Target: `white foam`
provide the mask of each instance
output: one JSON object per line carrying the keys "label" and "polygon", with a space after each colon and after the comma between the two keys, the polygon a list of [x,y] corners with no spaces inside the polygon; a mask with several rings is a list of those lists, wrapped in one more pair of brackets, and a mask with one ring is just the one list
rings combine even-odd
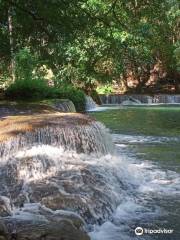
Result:
{"label": "white foam", "polygon": [[175,142],[179,142],[180,140],[180,138],[178,137],[167,137],[153,136],[135,135],[117,134],[112,134],[114,142],[118,144],[133,143],[131,144],[139,143],[137,144],[152,143],[162,143]]}
{"label": "white foam", "polygon": [[[66,151],[61,147],[45,145],[41,145],[26,149],[17,153],[14,159],[10,159],[19,165],[19,179],[24,182],[24,186],[26,186],[32,181],[36,182],[48,179],[48,181],[60,171],[68,171],[72,170],[71,178],[67,179],[71,184],[73,176],[80,176],[80,182],[78,183],[80,187],[86,189],[87,186],[82,179],[82,174],[81,170],[88,169],[93,176],[98,175],[103,182],[94,181],[93,189],[106,194],[111,200],[111,206],[114,211],[111,217],[111,221],[106,219],[107,221],[100,226],[96,225],[90,235],[93,240],[130,240],[129,233],[130,232],[129,225],[136,220],[155,217],[162,213],[158,205],[151,207],[148,204],[152,199],[153,194],[157,197],[176,196],[180,197],[180,175],[172,171],[164,171],[150,161],[141,161],[134,158],[130,158],[127,154],[126,149],[124,152],[120,150],[126,148],[126,142],[152,142],[153,138],[121,135],[114,135],[115,142],[117,142],[117,155],[113,156],[109,154],[105,156],[98,157],[94,154],[79,154],[74,151]],[[17,210],[13,213],[15,218],[33,218],[33,211],[36,212],[38,205],[25,205],[26,212]],[[89,208],[94,217],[99,218],[103,218],[102,213],[95,210],[99,203],[94,202],[94,205],[88,202],[88,197],[95,194],[88,191],[88,195],[84,196],[82,195],[82,199],[85,204],[89,204]],[[153,142],[160,141],[155,137]],[[28,159],[31,159],[30,164],[29,168]],[[24,187],[24,192],[27,189]]]}
{"label": "white foam", "polygon": [[135,136],[122,135],[114,134],[113,136],[118,149],[117,153],[120,155],[114,160],[112,165],[116,165],[119,177],[123,183],[126,191],[122,191],[123,201],[119,205],[112,216],[112,220],[106,222],[100,226],[95,226],[94,230],[90,234],[91,240],[129,240],[136,239],[135,234],[133,238],[134,230],[132,227],[137,222],[153,222],[153,219],[164,215],[165,213],[158,204],[158,202],[153,202],[152,197],[163,199],[167,197],[170,197],[175,199],[180,197],[180,175],[176,172],[167,170],[165,171],[159,168],[159,166],[149,161],[141,161],[133,157],[131,159],[127,154],[127,150],[122,152],[122,149],[126,148],[129,142],[152,142],[152,141],[160,143],[172,140],[178,141],[176,138],[163,138]]}

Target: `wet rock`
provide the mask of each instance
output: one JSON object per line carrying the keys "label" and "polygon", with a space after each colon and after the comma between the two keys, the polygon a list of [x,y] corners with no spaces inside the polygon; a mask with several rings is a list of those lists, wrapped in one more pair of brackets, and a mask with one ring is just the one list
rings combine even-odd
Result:
{"label": "wet rock", "polygon": [[77,195],[78,196],[69,195],[55,194],[57,195],[49,196],[41,199],[43,200],[40,202],[49,208],[55,210],[61,209],[73,211],[78,212],[81,216],[85,217],[88,212],[88,216],[91,216],[92,219],[93,215],[93,214],[90,213],[90,210],[88,205]]}
{"label": "wet rock", "polygon": [[[2,219],[9,232],[9,238],[32,240],[38,239],[55,240],[85,240],[89,239],[83,229],[84,223],[81,216],[87,224],[95,224],[101,220],[105,221],[110,215],[117,205],[115,201],[116,196],[112,195],[111,182],[106,177],[106,168],[101,175],[98,170],[101,166],[91,164],[91,157],[90,153],[98,157],[114,150],[110,140],[111,138],[104,126],[87,116],[74,113],[69,114],[61,113],[55,113],[45,114],[39,114],[8,117],[0,121],[0,157],[3,163],[0,167],[0,195],[11,196],[12,201],[14,208],[19,209],[11,218],[9,215],[8,208],[3,201],[2,208]],[[39,202],[47,208],[32,208],[33,204]],[[26,202],[30,203],[31,207],[28,210]],[[72,212],[78,213],[81,217],[75,215]]]}
{"label": "wet rock", "polygon": [[[3,225],[8,231],[8,236],[11,240],[13,236],[17,240],[35,240],[39,239],[50,240],[90,240],[87,234],[83,229],[84,225],[83,220],[76,214],[63,211],[58,211],[56,212],[49,209],[45,208],[39,204],[27,204],[21,211],[17,211],[13,217],[2,218]],[[5,230],[3,230],[4,235]]]}
{"label": "wet rock", "polygon": [[58,187],[55,186],[51,183],[45,183],[41,181],[37,182],[34,182],[30,183],[29,188],[30,186],[31,191],[29,195],[30,201],[33,202],[39,202],[43,199],[42,198],[54,195],[55,194],[58,192]]}
{"label": "wet rock", "polygon": [[85,224],[84,220],[78,215],[73,212],[60,210],[56,210],[58,211],[55,211],[54,219],[57,218],[61,217],[62,218],[66,219],[72,222],[75,227],[79,229],[83,227]]}
{"label": "wet rock", "polygon": [[16,116],[4,118],[3,121],[0,121],[0,158],[6,160],[20,150],[34,146],[44,144],[42,145],[58,146],[56,147],[62,146],[66,150],[71,150],[76,151],[79,153],[96,153],[100,155],[106,154],[112,152],[114,150],[110,135],[109,135],[108,131],[102,124],[95,121],[91,118],[87,116],[81,114],[73,113],[57,113],[53,114],[35,114],[31,116]]}
{"label": "wet rock", "polygon": [[54,240],[78,240],[88,240],[89,238],[86,234],[74,227],[71,222],[66,220],[63,220],[57,223],[55,222],[48,223],[41,221],[37,223],[35,225],[33,221],[17,221],[16,224],[16,232],[14,233],[9,234],[9,237],[14,236],[14,239],[19,240],[35,240],[39,239]]}
{"label": "wet rock", "polygon": [[8,232],[6,227],[2,221],[0,221],[0,240],[7,240],[7,232]]}
{"label": "wet rock", "polygon": [[7,238],[3,236],[0,236],[0,240],[7,240]]}
{"label": "wet rock", "polygon": [[5,196],[11,196],[11,199],[15,199],[19,194],[21,190],[23,182],[18,178],[18,165],[14,162],[13,164],[13,159],[10,159],[8,163],[6,165],[0,166],[0,180],[1,178],[0,185],[0,195]]}
{"label": "wet rock", "polygon": [[63,219],[71,221],[75,227],[76,226],[78,229],[82,228],[83,230],[83,227],[85,224],[84,220],[77,214],[73,212],[69,211],[58,210],[54,211],[52,209],[45,207],[47,206],[42,205],[39,203],[31,203],[27,204],[28,203],[24,204],[24,208],[23,206],[20,211],[18,210],[15,215],[23,215],[24,213],[28,213],[46,217],[48,220],[49,221],[58,221]]}
{"label": "wet rock", "polygon": [[[5,165],[6,171],[0,168],[1,175],[0,176],[3,182],[2,186],[0,186],[0,194],[8,196],[8,192],[10,194],[14,207],[22,209],[27,202],[34,203],[38,202],[55,211],[60,210],[75,212],[79,214],[88,224],[94,224],[99,223],[100,219],[107,220],[115,208],[118,204],[116,196],[112,196],[111,187],[105,178],[104,174],[99,172],[99,169],[93,166],[89,166],[80,159],[78,154],[73,156],[71,154],[58,151],[56,157],[53,153],[53,157],[47,156],[45,151],[49,152],[51,149],[49,147],[32,150],[32,154],[35,154],[35,156],[24,155],[24,152],[17,157],[10,160],[12,162]],[[43,152],[41,156],[39,150]],[[3,185],[7,187],[3,190]]]}
{"label": "wet rock", "polygon": [[7,197],[3,196],[0,196],[0,216],[2,217],[6,217],[11,215],[11,206],[10,201]]}

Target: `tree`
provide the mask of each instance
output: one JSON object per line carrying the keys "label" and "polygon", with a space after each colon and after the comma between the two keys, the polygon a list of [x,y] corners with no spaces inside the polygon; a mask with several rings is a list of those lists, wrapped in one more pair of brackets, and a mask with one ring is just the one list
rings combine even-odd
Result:
{"label": "tree", "polygon": [[11,70],[12,80],[14,83],[15,79],[15,68],[14,53],[14,47],[13,32],[13,19],[12,15],[13,13],[13,9],[11,5],[10,4],[8,11],[8,22],[9,38],[10,49],[11,57]]}
{"label": "tree", "polygon": [[[21,49],[28,47],[32,53],[37,55],[42,65],[44,64],[53,71],[55,78],[55,84],[70,84],[78,86],[88,91],[94,88],[100,83],[123,82],[126,87],[127,91],[133,91],[137,92],[150,91],[154,85],[154,90],[159,85],[173,80],[177,90],[178,88],[178,50],[179,46],[178,39],[178,19],[179,9],[177,0],[128,0],[104,0],[72,1],[60,0],[46,1],[2,0],[0,2],[1,26],[0,39],[2,43],[0,47],[0,59],[1,65],[6,67],[6,73],[14,69],[12,60],[14,55]],[[2,71],[4,76],[5,71],[3,67]]]}

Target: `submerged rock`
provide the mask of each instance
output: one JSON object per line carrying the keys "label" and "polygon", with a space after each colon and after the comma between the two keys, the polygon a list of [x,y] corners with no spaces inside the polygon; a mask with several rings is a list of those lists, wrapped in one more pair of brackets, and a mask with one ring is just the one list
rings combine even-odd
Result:
{"label": "submerged rock", "polygon": [[25,240],[35,240],[39,239],[54,240],[88,240],[90,239],[87,234],[84,230],[84,223],[82,219],[76,214],[60,211],[54,212],[49,209],[45,208],[39,204],[27,204],[24,208],[19,211],[15,212],[15,214],[11,217],[2,218],[0,224],[0,235],[4,237],[8,237],[8,239]]}

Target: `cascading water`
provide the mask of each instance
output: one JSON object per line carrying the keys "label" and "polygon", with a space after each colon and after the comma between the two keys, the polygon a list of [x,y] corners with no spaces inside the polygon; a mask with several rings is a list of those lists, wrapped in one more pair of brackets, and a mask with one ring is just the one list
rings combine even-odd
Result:
{"label": "cascading water", "polygon": [[135,105],[140,104],[142,103],[138,100],[134,98],[130,97],[129,98],[129,99],[122,102],[121,104],[124,105]]}
{"label": "cascading water", "polygon": [[[153,205],[153,201],[157,198],[162,199],[165,197],[180,196],[180,176],[172,171],[164,171],[157,166],[148,162],[142,162],[133,157],[126,149],[129,142],[137,142],[141,141],[150,142],[178,141],[178,139],[150,138],[136,138],[130,139],[126,136],[120,135],[113,135],[113,139],[116,145],[116,151],[114,152],[111,138],[107,130],[102,124],[93,121],[88,125],[65,128],[60,128],[58,124],[44,128],[18,136],[14,140],[10,140],[1,146],[0,183],[1,181],[0,190],[1,199],[4,204],[2,211],[5,217],[7,215],[5,222],[12,223],[11,218],[16,226],[22,228],[22,219],[26,222],[33,218],[35,222],[39,222],[47,225],[52,219],[56,219],[58,214],[64,214],[68,219],[77,218],[72,214],[78,214],[78,222],[86,222],[86,227],[92,240],[129,240],[136,239],[133,229],[143,222],[147,224],[154,221],[157,217],[162,216],[161,207]],[[79,240],[86,238],[75,237]],[[173,240],[179,239],[175,236]],[[147,239],[145,236],[140,239]],[[27,228],[22,230],[27,232]],[[29,238],[34,240],[38,238]]]}
{"label": "cascading water", "polygon": [[162,94],[151,96],[141,94],[121,95],[115,94],[117,95],[105,95],[101,94],[99,96],[101,100],[102,104],[121,104],[124,102],[129,105],[137,103],[138,105],[139,103],[146,104],[173,104],[180,103],[180,95],[170,95]]}
{"label": "cascading water", "polygon": [[87,96],[86,94],[86,111],[89,111],[94,109],[98,106],[97,105],[94,100],[93,100],[91,96]]}
{"label": "cascading water", "polygon": [[[172,170],[164,170],[152,162],[148,161],[142,161],[137,159],[134,153],[129,146],[145,145],[159,145],[180,144],[180,138],[166,137],[134,136],[118,134],[114,134],[113,137],[117,150],[115,160],[112,157],[112,167],[115,163],[115,171],[119,179],[119,187],[121,190],[121,199],[119,204],[109,220],[98,226],[96,225],[94,229],[90,234],[91,238],[94,240],[132,240],[136,239],[151,240],[155,239],[162,240],[178,240],[180,236],[179,225],[180,223],[178,219],[179,218],[180,210],[175,207],[174,212],[169,213],[169,208],[173,210],[173,205],[177,206],[180,204],[179,200],[180,196],[180,175]],[[156,229],[169,229],[169,233],[165,234],[145,234],[139,237],[135,235],[135,231],[136,227],[140,227],[153,230]]]}
{"label": "cascading water", "polygon": [[[73,124],[62,127],[62,120],[58,123],[58,118],[49,122],[48,126],[34,129],[34,130],[19,134],[1,143],[0,148],[1,157],[0,168],[0,217],[0,228],[1,226],[1,219],[7,226],[14,224],[16,225],[10,233],[10,237],[15,228],[19,228],[22,234],[22,224],[26,226],[29,224],[29,218],[36,219],[31,224],[30,229],[36,228],[35,232],[37,233],[38,224],[44,224],[52,217],[56,217],[56,211],[65,210],[65,220],[70,215],[71,221],[73,216],[71,212],[81,215],[87,224],[91,225],[95,223],[99,223],[108,218],[115,208],[118,200],[117,196],[112,194],[113,180],[113,175],[111,183],[105,176],[108,170],[96,165],[97,157],[99,160],[105,155],[113,152],[113,146],[111,138],[106,128],[101,124],[90,119],[88,124],[79,125]],[[82,233],[78,239],[86,239]],[[75,235],[73,239],[77,239],[79,232]],[[59,217],[62,221],[62,211]],[[37,236],[30,238],[36,240]],[[88,120],[84,117],[84,123]],[[34,213],[34,206],[37,206]],[[106,193],[103,191],[107,187]],[[74,217],[76,222],[78,217]],[[44,227],[47,232],[47,226]],[[41,223],[37,221],[41,219]],[[34,227],[33,223],[37,223]],[[48,227],[48,231],[51,231]]]}
{"label": "cascading water", "polygon": [[78,126],[70,126],[62,127],[60,123],[62,122],[58,123],[58,119],[51,121],[50,125],[43,128],[38,128],[33,131],[29,131],[23,134],[19,134],[16,138],[11,138],[6,142],[0,143],[0,153],[1,161],[8,158],[14,153],[23,148],[31,147],[31,146],[44,144],[54,146],[63,146],[67,150],[74,150],[78,152],[90,153],[92,152],[104,154],[112,150],[112,144],[109,143],[109,137],[110,137],[107,133],[107,131],[103,125],[94,121],[90,125]]}
{"label": "cascading water", "polygon": [[55,99],[52,104],[54,108],[55,108],[59,111],[64,112],[76,112],[75,106],[74,106],[73,102],[67,99],[68,100],[64,99],[64,100]]}

